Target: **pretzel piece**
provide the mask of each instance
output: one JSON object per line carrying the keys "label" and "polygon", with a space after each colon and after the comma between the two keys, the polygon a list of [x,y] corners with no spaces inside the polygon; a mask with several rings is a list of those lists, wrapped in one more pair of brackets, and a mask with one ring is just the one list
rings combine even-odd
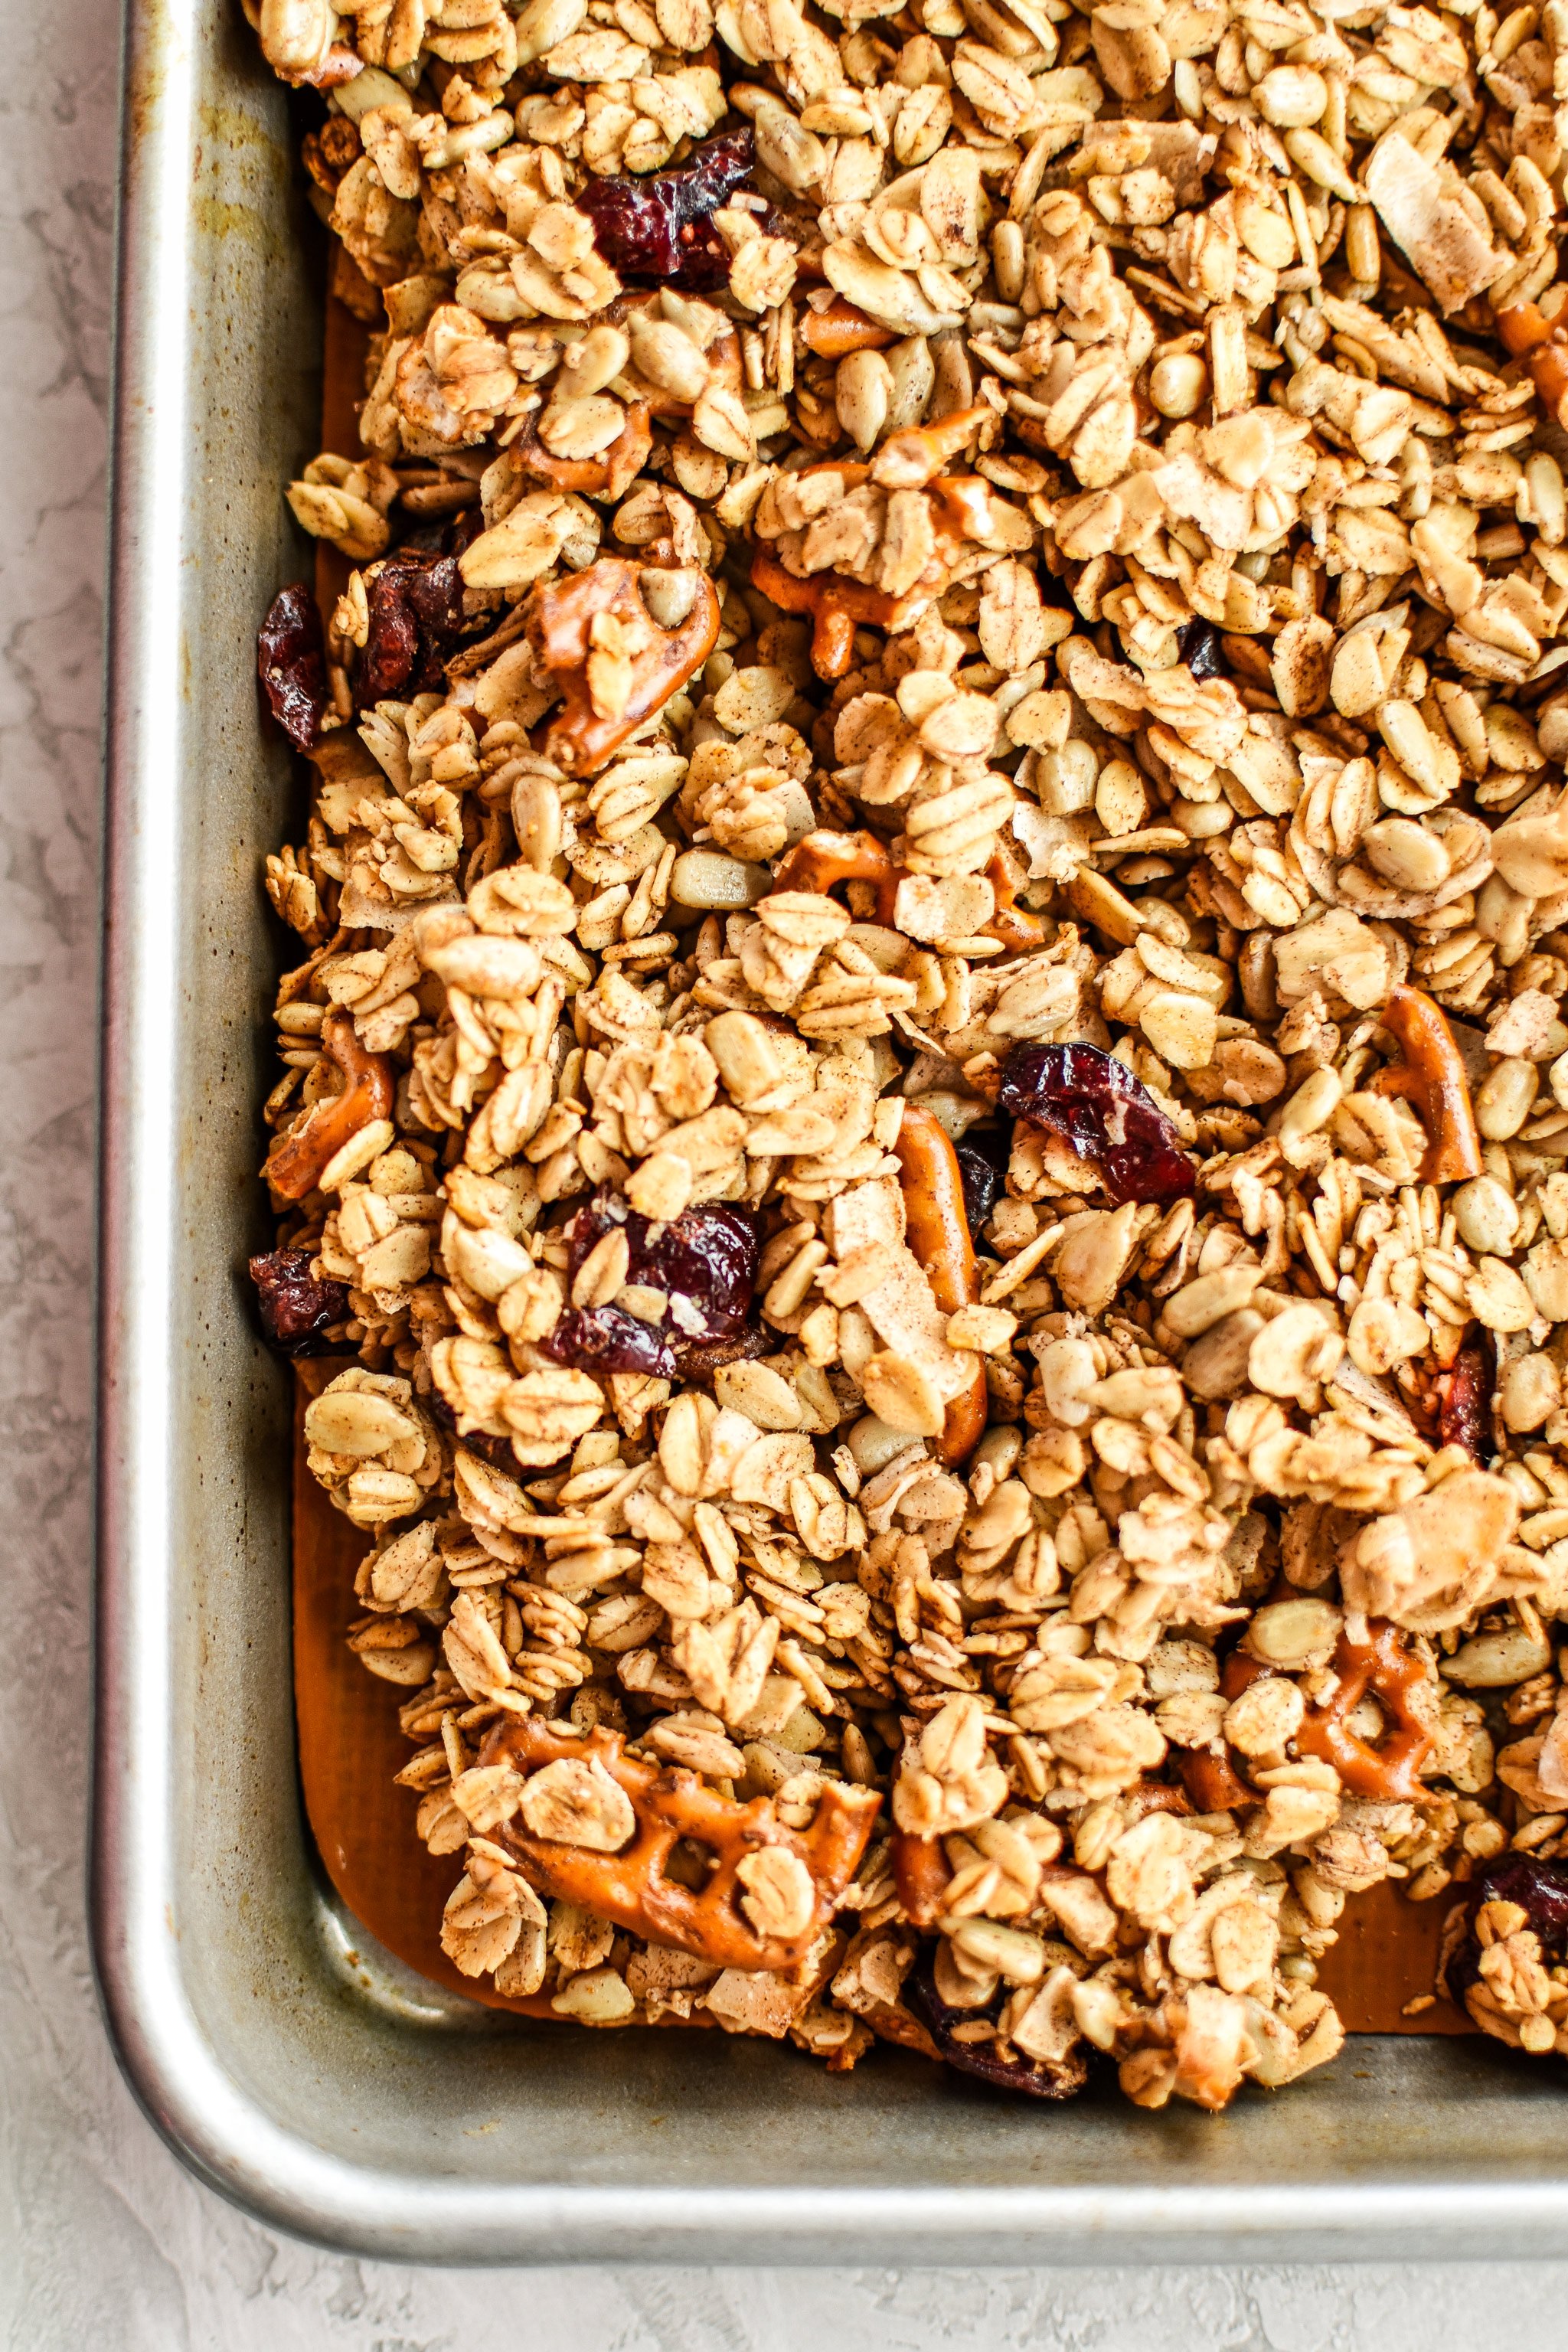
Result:
{"label": "pretzel piece", "polygon": [[965,541],[987,541],[993,530],[990,484],[977,476],[952,476],[932,480],[927,488],[938,545],[952,561]]}
{"label": "pretzel piece", "polygon": [[1016,906],[1018,884],[1005,857],[999,851],[985,866],[985,877],[992,883],[995,897],[995,911],[991,920],[981,928],[984,935],[995,937],[1005,949],[1016,951],[1040,945],[1044,938],[1044,927],[1038,917]]}
{"label": "pretzel piece", "polygon": [[892,902],[903,870],[896,866],[886,846],[868,831],[847,835],[819,828],[804,836],[779,863],[774,874],[773,891],[806,891],[825,895],[840,881],[865,880],[877,885],[877,920],[892,926]]}
{"label": "pretzel piece", "polygon": [[1145,1777],[1124,1792],[1121,1801],[1131,1819],[1135,1822],[1152,1812],[1167,1813],[1179,1818],[1189,1818],[1194,1809],[1184,1788],[1151,1780]]}
{"label": "pretzel piece", "polygon": [[[894,929],[898,885],[910,877],[908,869],[895,863],[885,845],[868,831],[846,835],[820,828],[806,835],[781,860],[774,876],[773,890],[799,890],[826,894],[840,882],[863,879],[877,886],[875,920]],[[1017,884],[1005,859],[998,852],[984,870],[995,895],[995,912],[981,934],[997,938],[1007,950],[1017,950],[1040,944],[1044,929],[1037,918],[1016,906]]]}
{"label": "pretzel piece", "polygon": [[1257,1794],[1237,1774],[1223,1746],[1218,1748],[1195,1748],[1182,1755],[1180,1769],[1183,1786],[1194,1807],[1202,1813],[1230,1811],[1257,1801]]}
{"label": "pretzel piece", "polygon": [[[733,324],[727,320],[703,352],[709,370],[706,390],[729,389],[739,396],[744,389],[744,363],[739,336]],[[697,404],[641,374],[633,360],[623,372],[623,380],[640,405],[645,404],[653,418],[689,420]],[[657,294],[638,291],[623,295],[603,314],[608,323],[622,323],[636,311],[652,310],[657,319]]]}
{"label": "pretzel piece", "polygon": [[[1192,1751],[1184,1759],[1182,1769],[1184,1783],[1196,1802],[1198,1793],[1188,1775],[1188,1765],[1206,1767],[1194,1772],[1194,1779],[1214,1794],[1226,1788],[1234,1792],[1226,1803],[1213,1805],[1209,1810],[1230,1810],[1234,1805],[1256,1802],[1259,1794],[1245,1778],[1246,1759],[1222,1738],[1215,1747]],[[1232,1649],[1222,1663],[1219,1687],[1222,1696],[1227,1702],[1236,1700],[1258,1680],[1279,1678],[1280,1670],[1239,1647]]]}
{"label": "pretzel piece", "polygon": [[1496,323],[1500,338],[1513,356],[1524,358],[1550,418],[1561,425],[1568,422],[1568,330],[1561,318],[1554,323],[1548,320],[1534,302],[1513,305],[1497,313]]}
{"label": "pretzel piece", "polygon": [[[981,477],[944,476],[923,486],[939,549],[951,562],[965,541],[987,541],[994,528],[990,485]],[[841,480],[845,496],[876,478],[871,463],[832,458],[802,469],[798,480],[831,473]]]}
{"label": "pretzel piece", "polygon": [[884,348],[898,341],[893,332],[876,324],[844,297],[838,294],[821,312],[806,308],[801,322],[801,336],[807,348],[818,356],[837,360],[858,351]]}
{"label": "pretzel piece", "polygon": [[1426,1129],[1429,1145],[1419,1171],[1424,1181],[1459,1182],[1481,1174],[1483,1163],[1467,1075],[1446,1016],[1434,1001],[1421,992],[1402,985],[1395,988],[1381,1015],[1382,1024],[1394,1035],[1405,1057],[1402,1064],[1387,1066],[1371,1080],[1372,1092],[1406,1097],[1414,1103]]}
{"label": "pretzel piece", "polygon": [[802,580],[787,572],[775,558],[759,551],[752,560],[751,583],[784,612],[813,615],[812,662],[819,678],[835,679],[847,676],[853,663],[855,628],[861,625],[892,630],[913,608],[909,598],[897,598],[830,571]]}
{"label": "pretzel piece", "polygon": [[[599,1727],[582,1738],[533,1717],[497,1726],[483,1745],[481,1764],[510,1763],[524,1775],[563,1758],[596,1760],[629,1798],[637,1821],[631,1842],[619,1853],[609,1853],[530,1836],[517,1816],[495,1833],[537,1890],[571,1901],[657,1943],[675,1947],[721,1968],[777,1971],[799,1966],[833,1915],[864,1853],[881,1800],[879,1792],[847,1784],[826,1783],[809,1829],[796,1833],[780,1822],[773,1799],[758,1798],[742,1804],[707,1789],[693,1771],[658,1767],[625,1754],[622,1735]],[[803,1863],[813,1883],[815,1900],[808,1926],[791,1937],[760,1935],[746,1919],[736,1866],[768,1846],[781,1846]],[[709,1850],[714,1866],[699,1892],[664,1874],[673,1849],[683,1839]]]}
{"label": "pretzel piece", "polygon": [[368,1124],[390,1118],[395,1092],[391,1065],[385,1056],[368,1052],[359,1039],[351,1013],[336,1007],[325,1014],[321,1034],[323,1053],[341,1073],[344,1084],[336,1095],[318,1102],[298,1125],[276,1140],[261,1172],[275,1192],[289,1200],[300,1201],[315,1189],[338,1152]]}
{"label": "pretzel piece", "polygon": [[621,436],[596,457],[574,460],[552,456],[533,436],[519,446],[516,459],[525,473],[565,492],[598,498],[618,499],[642,469],[652,447],[650,410],[647,402],[637,401],[629,405]]}
{"label": "pretzel piece", "polygon": [[[927,1275],[938,1308],[946,1316],[979,1299],[980,1284],[963,1198],[961,1171],[952,1144],[935,1115],[918,1104],[906,1103],[894,1152],[900,1162],[908,1245]],[[979,1359],[966,1388],[947,1404],[942,1430],[934,1445],[937,1457],[948,1467],[964,1461],[987,1426],[988,1396],[984,1364]]]}
{"label": "pretzel piece", "polygon": [[[588,776],[605,766],[623,742],[658,711],[710,655],[720,632],[720,603],[710,578],[699,571],[694,602],[685,621],[667,631],[654,622],[637,590],[641,565],[626,559],[602,556],[585,570],[531,593],[526,628],[541,664],[562,683],[565,708],[551,726],[543,747],[547,757],[571,776]],[[624,709],[611,716],[595,708],[589,682],[588,660],[597,643],[618,634],[632,656],[632,686]]]}
{"label": "pretzel piece", "polygon": [[879,486],[891,489],[924,487],[932,482],[943,466],[959,454],[995,413],[984,403],[923,425],[909,426],[888,436],[870,465],[872,478]]}
{"label": "pretzel piece", "polygon": [[[1341,1635],[1332,1664],[1339,1685],[1328,1706],[1310,1710],[1295,1738],[1298,1752],[1330,1762],[1346,1788],[1357,1795],[1386,1801],[1416,1801],[1426,1794],[1417,1774],[1432,1746],[1432,1734],[1412,1710],[1411,1695],[1425,1679],[1422,1664],[1402,1631],[1388,1620],[1370,1620],[1365,1643],[1353,1642],[1347,1631]],[[1346,1720],[1369,1688],[1393,1718],[1394,1727],[1376,1748],[1350,1730]]]}
{"label": "pretzel piece", "polygon": [[910,1924],[922,1927],[933,1926],[945,1909],[945,1892],[953,1875],[941,1839],[896,1831],[890,1842],[890,1859],[899,1902]]}
{"label": "pretzel piece", "polygon": [[[882,487],[925,488],[938,547],[950,560],[966,541],[987,542],[993,528],[990,485],[973,475],[934,479],[946,457],[956,453],[991,411],[979,408],[891,436],[869,465],[833,460],[803,470],[802,478],[830,472],[841,478],[846,496],[869,479]],[[893,632],[916,615],[931,599],[916,589],[897,597],[830,571],[799,580],[771,555],[760,551],[752,557],[751,583],[783,611],[814,616],[812,661],[818,677],[829,680],[847,676],[853,663],[855,627],[865,625]]]}

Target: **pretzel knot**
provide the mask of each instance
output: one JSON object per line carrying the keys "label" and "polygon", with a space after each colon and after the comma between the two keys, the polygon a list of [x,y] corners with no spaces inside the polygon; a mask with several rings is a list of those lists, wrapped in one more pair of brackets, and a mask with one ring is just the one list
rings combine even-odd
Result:
{"label": "pretzel knot", "polygon": [[[643,567],[626,559],[605,557],[569,578],[535,589],[530,602],[527,633],[541,665],[563,686],[564,707],[548,731],[543,751],[567,775],[586,776],[604,767],[622,743],[658,712],[710,655],[720,632],[720,602],[709,577],[692,570],[693,600],[684,619],[668,630],[655,621],[638,589]],[[609,697],[595,671],[595,654],[629,666],[621,690]]]}
{"label": "pretzel knot", "polygon": [[[1348,1631],[1342,1635],[1332,1662],[1339,1686],[1328,1706],[1310,1710],[1295,1739],[1298,1752],[1330,1762],[1346,1788],[1357,1795],[1385,1801],[1416,1801],[1426,1794],[1417,1774],[1432,1746],[1432,1731],[1418,1718],[1412,1705],[1413,1693],[1425,1680],[1424,1668],[1401,1631],[1389,1620],[1371,1620],[1366,1643],[1352,1642]],[[1394,1727],[1376,1747],[1351,1731],[1346,1720],[1370,1688],[1392,1720]]]}
{"label": "pretzel knot", "polygon": [[[679,1948],[721,1967],[780,1972],[799,1965],[831,1918],[862,1857],[881,1801],[878,1792],[829,1782],[808,1828],[797,1833],[782,1823],[771,1798],[740,1803],[711,1791],[689,1769],[658,1767],[625,1755],[622,1735],[600,1727],[578,1738],[548,1723],[531,1718],[496,1727],[483,1747],[482,1764],[510,1763],[524,1775],[564,1758],[597,1762],[629,1799],[637,1826],[620,1852],[605,1853],[530,1836],[517,1814],[495,1834],[537,1890],[569,1900],[656,1943]],[[781,1848],[805,1865],[815,1895],[810,1917],[802,1928],[786,1936],[758,1933],[747,1917],[739,1865],[768,1847]],[[706,1850],[712,1867],[696,1892],[665,1874],[674,1847],[684,1840]]]}
{"label": "pretzel knot", "polygon": [[336,1008],[326,1014],[321,1033],[323,1054],[339,1070],[344,1082],[340,1093],[318,1102],[299,1124],[275,1142],[261,1172],[274,1191],[288,1200],[300,1201],[315,1189],[340,1150],[368,1124],[390,1118],[395,1093],[390,1062],[383,1055],[368,1052],[361,1044],[351,1013]]}

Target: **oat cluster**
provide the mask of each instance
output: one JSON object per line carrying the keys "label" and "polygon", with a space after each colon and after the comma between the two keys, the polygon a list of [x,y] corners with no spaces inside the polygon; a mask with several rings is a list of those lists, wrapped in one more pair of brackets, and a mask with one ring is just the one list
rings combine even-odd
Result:
{"label": "oat cluster", "polygon": [[1336,2053],[1342,2026],[1316,1976],[1348,1902],[1384,1880],[1454,1906],[1455,1987],[1486,2031],[1531,2053],[1568,2052],[1568,1906],[1535,1899],[1568,1843],[1568,1706],[1551,1630],[1568,1591],[1568,691],[1563,236],[1568,8],[1334,0],[245,0],[270,65],[310,94],[304,156],[341,298],[372,330],[357,455],[323,454],[288,489],[298,521],[348,559],[325,630],[293,590],[262,633],[262,680],[314,774],[308,839],[267,861],[271,899],[307,951],[277,998],[283,1076],[268,1104],[279,1247],[258,1273],[276,1335],[339,1358],[306,1415],[311,1472],[366,1539],[351,1643],[401,1710],[419,1836],[453,1864],[442,1942],[464,1974],[589,2025],[689,2020],[790,2041],[843,2069],[882,2035],[1021,2091],[1061,2096],[1103,2053],[1143,2106],[1288,2083]]}

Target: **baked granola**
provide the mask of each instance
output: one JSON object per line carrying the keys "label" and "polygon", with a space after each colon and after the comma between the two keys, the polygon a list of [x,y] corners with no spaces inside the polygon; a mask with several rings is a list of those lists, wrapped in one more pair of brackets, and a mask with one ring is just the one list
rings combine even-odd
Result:
{"label": "baked granola", "polygon": [[310,96],[304,169],[332,239],[332,290],[371,331],[358,453],[321,454],[287,492],[297,520],[346,560],[331,612],[286,589],[261,633],[268,703],[313,772],[309,837],[267,860],[271,901],[306,950],[277,996],[283,1075],[267,1105],[279,1248],[255,1264],[270,1334],[343,1359],[305,1414],[310,1471],[365,1538],[351,1644],[400,1708],[419,1837],[453,1867],[442,1944],[464,1975],[590,2025],[689,2019],[795,2042],[842,2070],[880,2035],[1028,2094],[1066,2096],[1103,2053],[1142,2106],[1284,2084],[1335,2055],[1342,2028],[1316,1976],[1348,1902],[1381,1883],[1453,1900],[1447,1982],[1485,2032],[1534,2053],[1568,2051],[1568,1685],[1552,1632],[1568,1595],[1568,696],[1567,286],[1558,280],[1568,128],[1568,0],[1512,10],[1250,0],[245,0],[271,67]]}

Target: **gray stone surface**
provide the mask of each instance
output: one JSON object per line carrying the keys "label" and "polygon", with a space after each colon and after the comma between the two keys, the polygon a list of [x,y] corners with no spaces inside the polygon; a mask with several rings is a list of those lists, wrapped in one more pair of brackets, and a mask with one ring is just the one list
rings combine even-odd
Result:
{"label": "gray stone surface", "polygon": [[548,2345],[553,2352],[785,2352],[834,2338],[864,2352],[1049,2347],[1078,2352],[1331,2352],[1331,2347],[1417,2352],[1433,2341],[1485,2351],[1562,2344],[1568,2266],[1178,2271],[700,2273],[621,2269],[446,2274],[340,2260],[264,2231],[193,2183],[152,2135],[119,2080],[96,2013],[85,1922],[82,1851],[87,1785],[90,1534],[88,1486],[99,688],[108,300],[112,235],[115,34],[112,0],[58,0],[52,8],[5,10],[4,232],[0,236],[0,370],[6,422],[0,481],[0,953],[8,993],[0,1118],[0,1504],[10,1622],[0,1738],[0,2322],[11,2352],[447,2352],[447,2347]]}

